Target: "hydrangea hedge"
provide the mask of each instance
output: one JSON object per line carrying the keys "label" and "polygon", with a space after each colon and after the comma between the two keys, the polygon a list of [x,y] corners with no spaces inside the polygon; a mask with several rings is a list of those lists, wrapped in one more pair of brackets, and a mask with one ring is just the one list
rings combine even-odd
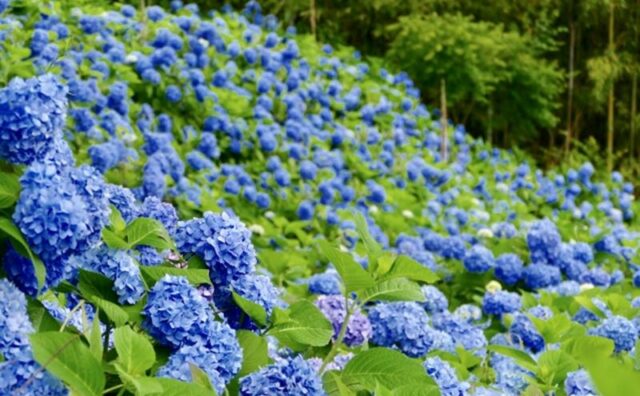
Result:
{"label": "hydrangea hedge", "polygon": [[[240,13],[225,8],[205,15],[194,6],[174,1],[170,10],[66,1],[0,0],[0,394],[5,395],[224,395],[539,395],[638,395],[640,292],[638,207],[632,185],[615,172],[599,180],[592,166],[546,173],[534,168],[521,153],[494,149],[466,134],[463,126],[440,126],[438,112],[420,103],[419,93],[405,74],[388,72],[375,58],[365,63],[354,49],[323,46],[282,26],[251,0]],[[449,141],[443,151],[441,130]]]}

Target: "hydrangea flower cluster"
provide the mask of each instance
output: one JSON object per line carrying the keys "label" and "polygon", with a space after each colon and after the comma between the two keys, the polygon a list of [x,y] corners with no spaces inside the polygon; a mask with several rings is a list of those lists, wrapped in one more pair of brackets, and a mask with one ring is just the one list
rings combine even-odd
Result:
{"label": "hydrangea flower cluster", "polygon": [[[347,304],[353,305],[353,302],[349,302],[343,296],[331,295],[326,296],[320,296],[315,303],[320,310],[331,323],[334,330],[333,338],[336,339],[340,332],[342,326],[345,321],[347,313]],[[362,314],[359,309],[355,308],[349,319],[344,336],[343,341],[347,346],[357,346],[367,342],[371,334],[371,325],[367,317]]]}
{"label": "hydrangea flower cluster", "polygon": [[240,395],[247,396],[263,396],[272,395],[276,396],[297,395],[321,396],[325,394],[319,377],[315,371],[307,361],[298,356],[294,358],[286,359],[266,367],[241,379],[240,382]]}

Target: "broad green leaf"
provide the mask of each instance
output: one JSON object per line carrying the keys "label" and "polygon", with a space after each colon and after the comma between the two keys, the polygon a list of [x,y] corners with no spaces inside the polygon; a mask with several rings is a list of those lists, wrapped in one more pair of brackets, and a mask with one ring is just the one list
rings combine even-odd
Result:
{"label": "broad green leaf", "polygon": [[347,293],[354,292],[374,286],[375,282],[371,276],[361,265],[356,262],[350,254],[342,252],[332,246],[325,240],[318,241],[319,252],[327,258],[335,267],[344,282]]}
{"label": "broad green leaf", "polygon": [[91,302],[101,311],[102,311],[107,318],[114,323],[116,327],[124,326],[129,320],[129,315],[117,304],[99,297],[94,296],[87,299]]}
{"label": "broad green leaf", "polygon": [[129,249],[129,244],[121,237],[113,231],[105,227],[102,231],[102,241],[109,247],[113,249],[117,249],[124,250]]}
{"label": "broad green leaf", "polygon": [[61,326],[61,324],[53,317],[42,303],[38,300],[32,299],[28,299],[27,304],[27,311],[32,324],[36,332],[59,331]]}
{"label": "broad green leaf", "polygon": [[232,292],[233,299],[235,302],[242,310],[245,313],[257,324],[262,327],[267,325],[267,312],[262,306],[239,295],[235,292]]}
{"label": "broad green leaf", "polygon": [[361,352],[348,362],[343,371],[341,376],[344,383],[351,388],[355,387],[361,389],[373,391],[378,384],[392,390],[405,385],[432,386],[434,383],[432,379],[428,377],[421,363],[417,360],[412,359],[397,351],[385,348],[375,348]]}
{"label": "broad green leaf", "polygon": [[326,393],[330,396],[355,396],[355,393],[342,382],[339,371],[332,370],[327,372],[323,376],[323,387]]}
{"label": "broad green leaf", "polygon": [[32,334],[30,338],[34,357],[37,362],[69,386],[75,394],[85,396],[101,395],[105,385],[105,377],[100,362],[94,357],[89,349],[83,344],[78,335],[64,332],[46,332]]}
{"label": "broad green leaf", "polygon": [[211,282],[208,269],[195,269],[187,268],[183,269],[174,267],[162,266],[139,266],[146,283],[151,287],[165,275],[182,276],[186,278],[192,285],[211,284]]}
{"label": "broad green leaf", "polygon": [[403,278],[392,278],[394,279],[384,280],[379,282],[374,286],[366,289],[359,294],[363,302],[376,301],[424,301],[424,296],[419,285],[413,282]]}
{"label": "broad green leaf", "polygon": [[524,368],[531,371],[536,372],[537,363],[530,355],[523,351],[513,348],[501,345],[488,345],[487,350],[495,352],[509,357],[513,359],[518,364]]}
{"label": "broad green leaf", "polygon": [[122,326],[129,320],[129,316],[118,303],[118,299],[117,295],[112,289],[114,282],[100,274],[84,270],[80,270],[78,288],[84,297],[99,308],[106,318],[114,323],[118,327]]}
{"label": "broad green leaf", "polygon": [[192,383],[197,384],[215,393],[215,391],[207,374],[199,367],[194,364],[190,363],[189,362],[189,366],[192,379]]}
{"label": "broad green leaf", "polygon": [[130,223],[126,229],[127,241],[130,249],[139,245],[151,246],[159,250],[171,249],[175,247],[173,241],[164,227],[159,221],[149,218],[137,218]]}
{"label": "broad green leaf", "polygon": [[110,207],[111,212],[109,217],[110,221],[110,224],[114,231],[117,235],[121,235],[125,230],[127,225],[120,212],[113,204]]}
{"label": "broad green leaf", "polygon": [[148,377],[135,377],[127,373],[118,363],[114,365],[119,376],[122,381],[130,391],[132,387],[135,391],[135,395],[138,396],[155,395],[162,394],[163,390],[163,386],[158,380],[158,378]]}
{"label": "broad green leaf", "polygon": [[595,336],[584,335],[582,336],[572,338],[562,345],[563,349],[577,360],[581,362],[586,359],[592,356],[603,358],[603,359],[611,356],[614,351],[614,343],[611,339]]}
{"label": "broad green leaf", "polygon": [[115,329],[114,334],[114,343],[118,356],[118,363],[128,374],[137,375],[143,374],[147,370],[153,366],[156,358],[155,352],[151,343],[144,335],[137,333],[128,326],[124,326]]}
{"label": "broad green leaf", "polygon": [[401,386],[393,390],[393,396],[440,396],[441,394],[439,387],[434,384],[429,385],[421,384],[419,385],[407,385]]}
{"label": "broad green leaf", "polygon": [[21,188],[19,180],[19,176],[13,173],[0,172],[0,209],[8,208],[14,205],[17,200],[20,194],[20,190]]}
{"label": "broad green leaf", "polygon": [[576,302],[586,309],[598,316],[598,317],[602,319],[606,318],[606,316],[593,302],[591,298],[591,297],[584,295],[579,295],[574,297]]}
{"label": "broad green leaf", "polygon": [[98,361],[101,361],[103,356],[103,347],[102,332],[100,327],[99,314],[99,308],[92,322],[91,331],[89,337],[89,347],[92,354]]}
{"label": "broad green leaf", "polygon": [[16,225],[8,218],[0,217],[0,235],[4,234],[10,238],[10,241],[15,250],[22,255],[29,258],[34,266],[34,270],[36,277],[39,290],[45,284],[46,274],[46,270],[44,265],[40,259],[32,252],[22,233]]}
{"label": "broad green leaf", "polygon": [[216,396],[215,391],[206,388],[196,383],[189,383],[167,378],[157,378],[157,380],[161,385],[163,389],[161,393],[156,396]]}
{"label": "broad green leaf", "polygon": [[282,342],[292,341],[296,343],[313,346],[323,346],[329,343],[333,334],[333,328],[331,324],[318,308],[309,301],[303,300],[292,305],[289,309],[289,321],[274,326],[269,332],[269,334],[275,336]]}
{"label": "broad green leaf", "polygon": [[365,246],[369,259],[369,263],[373,263],[375,264],[383,252],[382,248],[369,232],[367,222],[363,215],[360,213],[356,213],[355,220],[356,230],[360,238],[363,242]]}
{"label": "broad green leaf", "polygon": [[409,257],[404,255],[400,255],[396,259],[390,269],[386,274],[382,274],[384,279],[405,278],[416,281],[431,284],[435,283],[440,279],[438,275],[418,262]]}
{"label": "broad green leaf", "polygon": [[243,363],[239,375],[244,376],[258,370],[262,367],[268,365],[269,361],[268,352],[268,345],[266,339],[248,330],[238,330],[236,334],[243,351]]}
{"label": "broad green leaf", "polygon": [[557,349],[559,350],[549,350],[540,355],[537,362],[538,366],[537,374],[546,384],[562,384],[567,374],[571,371],[577,370],[579,366],[578,362],[570,355],[564,351]]}
{"label": "broad green leaf", "polygon": [[632,395],[635,396],[640,395],[640,391],[637,386],[640,382],[640,372],[634,370],[631,365],[624,364],[614,358],[609,357],[605,358],[594,356],[590,356],[580,362],[589,373],[592,380],[599,395],[606,396]]}

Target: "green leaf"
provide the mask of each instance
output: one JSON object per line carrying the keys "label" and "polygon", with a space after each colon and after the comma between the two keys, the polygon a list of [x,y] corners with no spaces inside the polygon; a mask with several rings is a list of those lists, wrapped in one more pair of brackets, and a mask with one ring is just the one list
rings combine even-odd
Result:
{"label": "green leaf", "polygon": [[98,307],[103,314],[118,327],[123,326],[129,319],[129,315],[117,303],[118,299],[117,295],[112,289],[114,282],[100,274],[80,269],[78,288],[86,299]]}
{"label": "green leaf", "polygon": [[363,215],[358,212],[355,217],[356,230],[360,238],[363,242],[365,246],[369,259],[369,263],[376,263],[379,257],[382,255],[383,251],[381,247],[378,243],[372,236],[369,232],[367,222]]}
{"label": "green leaf", "polygon": [[129,390],[132,386],[135,390],[135,396],[141,396],[162,394],[163,390],[162,383],[158,381],[158,378],[146,377],[135,377],[127,373],[117,362],[114,366],[115,366],[117,372],[122,381],[127,387]]}
{"label": "green leaf", "polygon": [[90,351],[95,358],[99,361],[101,361],[103,356],[103,345],[102,334],[100,326],[99,315],[99,308],[94,317],[92,324],[91,332],[89,336],[89,345]]}
{"label": "green leaf", "polygon": [[356,262],[350,254],[342,252],[332,246],[325,240],[318,241],[319,252],[333,264],[344,282],[347,293],[354,292],[374,286],[375,282],[371,276],[361,265]]}
{"label": "green leaf", "polygon": [[412,359],[397,351],[385,348],[375,348],[361,352],[348,362],[342,373],[342,379],[345,384],[351,388],[355,387],[361,389],[373,391],[378,384],[392,390],[404,385],[433,386],[434,382],[426,373],[421,363],[417,360]]}
{"label": "green leaf", "polygon": [[581,362],[593,356],[601,358],[606,358],[612,355],[614,351],[614,342],[608,338],[586,335],[572,338],[562,345],[563,349],[577,360]]}
{"label": "green leaf", "polygon": [[0,234],[3,234],[9,237],[12,245],[16,251],[25,257],[29,258],[34,266],[35,273],[39,289],[45,284],[46,274],[45,266],[39,258],[35,256],[18,227],[8,218],[0,217]]}
{"label": "green leaf", "polygon": [[640,394],[638,387],[640,380],[640,372],[635,371],[630,365],[623,364],[614,358],[603,358],[594,356],[590,356],[581,362],[589,373],[599,394],[603,396],[636,395]]}
{"label": "green leaf", "polygon": [[365,290],[359,294],[363,302],[376,301],[424,301],[424,296],[419,285],[413,282],[403,278],[393,278],[395,279],[384,280],[379,282],[374,286]]}
{"label": "green leaf", "polygon": [[243,363],[239,375],[244,376],[258,370],[262,367],[268,365],[269,361],[268,352],[268,345],[266,339],[248,330],[238,330],[236,334],[243,351]]}
{"label": "green leaf", "polygon": [[535,372],[537,367],[537,363],[530,355],[523,351],[513,348],[501,345],[489,345],[486,350],[492,351],[511,358],[518,364],[524,368],[530,371]]}
{"label": "green leaf", "polygon": [[59,322],[53,317],[42,303],[38,300],[32,299],[28,299],[27,306],[27,311],[32,324],[36,332],[59,331],[61,326]]}
{"label": "green leaf", "polygon": [[393,390],[393,395],[396,396],[440,396],[441,394],[440,390],[437,385],[407,385],[401,386]]}
{"label": "green leaf", "polygon": [[35,333],[30,336],[34,359],[50,372],[63,381],[72,389],[74,393],[82,396],[101,395],[105,385],[105,379],[100,362],[93,356],[91,352],[81,341],[79,335],[63,332],[46,332],[42,333]]}
{"label": "green leaf", "polygon": [[8,208],[13,206],[18,199],[20,192],[21,188],[18,175],[13,173],[0,172],[0,209]]}
{"label": "green leaf", "polygon": [[215,391],[206,388],[196,383],[189,383],[167,378],[157,378],[157,380],[161,385],[163,389],[161,393],[156,396],[214,396],[216,395]]}
{"label": "green leaf", "polygon": [[239,295],[235,292],[232,292],[233,299],[238,306],[257,324],[262,327],[267,326],[267,312],[262,306]]}
{"label": "green leaf", "polygon": [[109,217],[111,226],[116,234],[118,235],[122,234],[125,230],[127,225],[120,212],[113,204],[110,207],[111,212]]}
{"label": "green leaf", "polygon": [[435,273],[421,264],[409,257],[404,255],[401,255],[397,257],[389,271],[383,275],[383,279],[404,278],[429,284],[433,284],[441,278]]}
{"label": "green leaf", "polygon": [[190,370],[192,378],[192,383],[197,384],[215,393],[215,391],[207,374],[199,367],[194,364],[189,363]]}
{"label": "green leaf", "polygon": [[113,249],[125,250],[129,249],[129,244],[121,237],[113,231],[107,228],[103,228],[102,233],[102,239],[105,244],[109,247]]}
{"label": "green leaf", "polygon": [[[326,372],[323,376],[323,387],[326,393],[330,396],[355,396],[355,392],[354,392],[345,385],[341,379],[339,372],[334,370]],[[376,392],[376,396],[379,394]]]}
{"label": "green leaf", "polygon": [[118,361],[121,366],[128,374],[137,375],[143,374],[147,370],[153,366],[156,358],[155,352],[151,343],[144,335],[137,333],[127,326],[123,326],[115,329],[114,334],[114,342],[115,348],[118,354]]}
{"label": "green leaf", "polygon": [[301,344],[313,346],[323,346],[328,344],[333,335],[333,328],[331,324],[318,308],[310,302],[305,300],[302,300],[292,305],[289,309],[289,320],[281,324],[275,325],[268,333],[278,338],[281,342],[286,343],[290,341]]}
{"label": "green leaf", "polygon": [[606,318],[606,316],[592,301],[591,297],[584,295],[579,295],[574,297],[576,302],[582,306],[584,308],[598,316],[601,320],[602,319]]}
{"label": "green leaf", "polygon": [[566,352],[561,350],[548,350],[539,357],[537,362],[538,366],[538,370],[536,372],[537,376],[542,379],[546,383],[556,385],[563,383],[568,373],[579,368],[578,362],[570,355]]}
{"label": "green leaf", "polygon": [[151,287],[165,275],[182,276],[186,278],[192,285],[211,284],[211,282],[208,269],[195,269],[187,268],[183,269],[174,267],[162,266],[139,266],[146,283]]}
{"label": "green leaf", "polygon": [[173,241],[164,227],[159,221],[149,218],[137,218],[128,225],[126,229],[127,241],[129,248],[133,248],[139,245],[150,246],[154,247],[159,250],[171,249],[175,248]]}

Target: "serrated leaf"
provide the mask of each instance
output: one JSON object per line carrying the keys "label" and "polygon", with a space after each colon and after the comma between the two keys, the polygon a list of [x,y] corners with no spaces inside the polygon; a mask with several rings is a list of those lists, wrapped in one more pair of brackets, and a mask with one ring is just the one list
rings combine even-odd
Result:
{"label": "serrated leaf", "polygon": [[192,363],[189,363],[189,366],[192,379],[192,383],[202,386],[202,387],[212,391],[215,393],[215,391],[207,374],[199,367]]}
{"label": "serrated leaf", "polygon": [[162,266],[139,266],[141,272],[146,283],[151,287],[165,275],[182,276],[186,278],[192,285],[211,284],[211,282],[208,269],[195,269],[187,268],[183,269],[174,267]]}
{"label": "serrated leaf", "polygon": [[378,243],[372,236],[369,232],[367,222],[363,215],[360,213],[356,213],[355,220],[356,230],[360,238],[363,242],[365,246],[370,263],[376,263],[378,259],[382,254],[383,251],[381,247]]}
{"label": "serrated leaf", "polygon": [[127,225],[125,221],[122,216],[121,212],[112,204],[110,207],[111,212],[109,218],[111,227],[115,233],[119,235],[125,231]]}
{"label": "serrated leaf", "polygon": [[40,259],[33,253],[18,227],[8,218],[0,217],[0,234],[3,234],[9,237],[12,245],[16,251],[25,257],[29,258],[34,266],[34,271],[37,281],[38,289],[40,289],[44,286],[46,277],[46,270],[44,265]]}
{"label": "serrated leaf", "polygon": [[323,376],[323,387],[326,393],[330,396],[355,396],[355,392],[350,389],[343,383],[339,372],[334,370],[326,372]]}
{"label": "serrated leaf", "polygon": [[332,246],[326,240],[322,240],[318,242],[319,253],[328,259],[333,264],[343,281],[347,293],[356,292],[374,286],[375,282],[371,276],[361,265],[356,262],[350,254],[342,252]]}
{"label": "serrated leaf", "polygon": [[66,383],[76,394],[84,396],[94,396],[101,395],[105,384],[105,377],[100,363],[83,343],[78,335],[64,332],[46,332],[32,334],[30,338],[34,359],[47,370]]}
{"label": "serrated leaf", "polygon": [[156,395],[159,396],[216,396],[215,391],[206,388],[196,383],[189,383],[167,378],[157,378],[157,380],[163,387],[162,393]]}
{"label": "serrated leaf", "polygon": [[134,375],[140,375],[153,366],[156,358],[155,352],[151,343],[144,335],[137,333],[127,326],[123,326],[115,329],[114,334],[114,345],[118,355],[117,361],[120,365],[128,374]]}
{"label": "serrated leaf", "polygon": [[235,292],[232,292],[233,299],[235,302],[242,310],[245,313],[257,324],[262,327],[267,326],[267,312],[262,306],[239,295]]}
{"label": "serrated leaf", "polygon": [[515,361],[515,363],[530,371],[535,372],[537,366],[536,362],[530,355],[523,351],[513,348],[501,345],[489,345],[486,350],[492,351],[511,358]]}
{"label": "serrated leaf", "polygon": [[0,172],[0,209],[8,208],[13,206],[19,198],[21,188],[18,175],[12,173]]}
{"label": "serrated leaf", "polygon": [[129,249],[129,244],[121,237],[113,231],[107,228],[104,228],[101,233],[102,237],[102,241],[109,247],[113,249],[125,250]]}
{"label": "serrated leaf", "polygon": [[440,390],[437,385],[407,385],[401,386],[393,390],[393,396],[440,396],[441,394]]}
{"label": "serrated leaf", "polygon": [[149,218],[137,218],[130,223],[126,228],[127,243],[130,249],[140,245],[149,246],[153,247],[159,250],[171,249],[175,248],[174,243],[164,226],[157,220]]}
{"label": "serrated leaf", "polygon": [[91,332],[89,336],[89,345],[90,351],[95,358],[99,361],[101,361],[103,356],[103,347],[102,332],[100,327],[99,314],[99,308],[96,313],[92,322]]}
{"label": "serrated leaf", "polygon": [[536,372],[537,376],[542,379],[547,383],[556,385],[563,383],[568,373],[579,368],[578,362],[570,355],[564,351],[557,349],[559,350],[550,350],[546,351],[540,355],[537,361],[538,368]]}
{"label": "serrated leaf", "polygon": [[434,385],[433,381],[426,373],[422,365],[419,361],[409,358],[400,352],[385,348],[375,348],[361,352],[348,362],[342,373],[341,378],[345,384],[351,388],[363,389],[373,391],[378,383],[387,388],[392,390],[401,386],[407,385],[430,386]]}
{"label": "serrated leaf", "polygon": [[27,306],[27,311],[33,327],[36,332],[59,331],[61,326],[59,322],[53,317],[42,303],[38,300],[32,299],[28,299]]}
{"label": "serrated leaf", "polygon": [[413,282],[403,278],[395,278],[393,279],[385,280],[378,282],[375,286],[366,289],[360,293],[360,298],[363,302],[376,301],[424,301],[424,296],[419,285]]}
{"label": "serrated leaf", "polygon": [[393,264],[387,273],[383,274],[383,279],[404,278],[416,281],[431,284],[437,282],[440,278],[437,274],[406,255],[400,255],[395,260]]}
{"label": "serrated leaf", "polygon": [[333,328],[331,324],[318,308],[314,305],[306,300],[302,300],[292,305],[289,309],[289,320],[274,326],[269,332],[269,334],[275,336],[282,342],[286,343],[290,341],[301,344],[313,346],[323,346],[329,343],[333,334]]}
{"label": "serrated leaf", "polygon": [[268,352],[268,345],[266,339],[248,330],[238,330],[236,333],[238,340],[243,351],[243,363],[239,375],[244,376],[258,370],[262,367],[268,365],[269,361]]}

